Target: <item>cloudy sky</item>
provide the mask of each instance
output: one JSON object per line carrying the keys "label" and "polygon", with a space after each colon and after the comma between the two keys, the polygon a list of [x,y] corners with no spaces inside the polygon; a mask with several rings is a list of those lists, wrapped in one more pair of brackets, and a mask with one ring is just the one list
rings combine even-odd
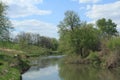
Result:
{"label": "cloudy sky", "polygon": [[58,25],[61,20],[63,20],[64,16],[64,12],[67,10],[72,10],[78,13],[81,19],[81,20],[89,22],[93,22],[100,18],[102,18],[104,17],[108,19],[109,18],[113,20],[118,26],[117,28],[120,30],[120,0],[0,0],[1,1],[5,3],[9,6],[8,12],[8,16],[12,22],[13,26],[15,29],[13,32],[14,35],[18,33],[23,31],[27,32],[40,33],[41,35],[50,37],[59,38],[57,25]]}

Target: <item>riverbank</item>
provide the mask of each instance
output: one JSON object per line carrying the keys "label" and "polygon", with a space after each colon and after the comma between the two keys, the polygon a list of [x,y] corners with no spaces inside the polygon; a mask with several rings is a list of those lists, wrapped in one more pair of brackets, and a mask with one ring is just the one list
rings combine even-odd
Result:
{"label": "riverbank", "polygon": [[[30,48],[29,50],[25,50],[13,48],[11,48],[7,46],[7,47],[5,46],[4,48],[0,48],[0,79],[3,80],[21,80],[21,74],[22,74],[27,71],[30,67],[31,65],[30,66],[30,61],[35,59],[36,57],[41,56],[53,55],[53,54],[57,55],[59,53],[56,51],[50,51],[50,52],[45,50],[42,52],[41,53],[41,48],[36,47],[38,48],[34,47],[36,46],[32,46],[28,47]],[[14,48],[15,45],[12,44]]]}
{"label": "riverbank", "polygon": [[25,72],[25,71],[29,69],[30,65],[29,62],[35,58],[39,56],[46,55],[58,54],[58,51],[53,51],[49,49],[36,46],[32,45],[27,45],[24,47],[19,44],[8,42],[0,42],[0,79],[3,80],[22,80],[20,79],[21,74]]}
{"label": "riverbank", "polygon": [[63,60],[64,63],[67,64],[78,64],[93,65],[94,67],[98,67],[99,66],[100,68],[107,69],[113,69],[120,68],[120,59],[119,52],[115,51],[117,52],[113,51],[107,50],[107,53],[105,52],[106,50],[104,51],[94,52],[90,52],[88,56],[83,58],[84,57],[82,57],[79,55],[74,54],[76,55],[67,55]]}
{"label": "riverbank", "polygon": [[25,57],[25,55],[21,53],[17,53],[15,54],[8,51],[9,52],[1,51],[0,52],[0,79],[3,80],[22,80],[20,78],[22,77],[20,77],[22,73],[23,73],[27,70],[28,70],[30,66],[29,67],[29,62],[28,61]]}

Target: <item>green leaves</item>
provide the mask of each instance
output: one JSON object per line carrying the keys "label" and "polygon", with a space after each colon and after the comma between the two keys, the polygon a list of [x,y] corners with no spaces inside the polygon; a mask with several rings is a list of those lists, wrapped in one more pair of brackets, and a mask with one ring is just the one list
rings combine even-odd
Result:
{"label": "green leaves", "polygon": [[107,47],[112,50],[116,50],[114,49],[119,50],[120,48],[120,38],[118,37],[117,37],[110,39],[107,43]]}
{"label": "green leaves", "polygon": [[81,22],[78,15],[74,12],[72,11],[69,11],[65,12],[65,18],[60,23],[58,26],[59,27],[60,39],[60,44],[59,48],[62,52],[70,54],[78,54],[82,56],[84,56],[88,54],[89,50],[96,50],[99,42],[99,31],[97,29],[93,28],[93,24],[86,24],[86,22]]}
{"label": "green leaves", "polygon": [[[73,44],[74,48],[75,46],[77,51],[75,52],[82,54],[86,54],[86,52],[84,51],[91,50],[96,50],[96,48],[99,42],[99,33],[96,31],[98,30],[92,27],[90,27],[86,25],[86,27],[82,27],[78,29],[75,30],[74,34],[74,38],[76,41],[72,43],[76,43],[78,44]],[[82,48],[81,50],[79,49]]]}
{"label": "green leaves", "polygon": [[62,20],[58,26],[59,27],[61,31],[68,30],[72,30],[73,31],[75,27],[76,27],[80,26],[80,22],[81,24],[78,14],[73,11],[67,11],[65,12],[65,16],[63,20],[63,22]]}
{"label": "green leaves", "polygon": [[0,2],[0,40],[6,41],[4,40],[9,40],[9,36],[10,30],[11,28],[12,30],[11,23],[6,15],[6,12],[7,6]]}
{"label": "green leaves", "polygon": [[98,20],[97,20],[96,24],[99,29],[100,30],[103,37],[106,37],[118,35],[116,34],[118,33],[116,28],[117,26],[114,22],[113,23],[111,19],[105,20],[107,19],[103,18]]}

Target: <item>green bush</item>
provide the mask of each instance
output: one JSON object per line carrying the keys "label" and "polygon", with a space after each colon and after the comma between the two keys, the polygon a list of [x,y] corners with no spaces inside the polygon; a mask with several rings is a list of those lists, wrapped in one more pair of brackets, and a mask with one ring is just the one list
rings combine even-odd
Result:
{"label": "green bush", "polygon": [[91,60],[96,60],[98,57],[98,53],[96,52],[92,52],[92,50],[87,58]]}
{"label": "green bush", "polygon": [[100,65],[101,62],[99,56],[97,52],[94,52],[92,50],[87,58],[88,60],[92,60],[91,61],[94,66],[99,65]]}

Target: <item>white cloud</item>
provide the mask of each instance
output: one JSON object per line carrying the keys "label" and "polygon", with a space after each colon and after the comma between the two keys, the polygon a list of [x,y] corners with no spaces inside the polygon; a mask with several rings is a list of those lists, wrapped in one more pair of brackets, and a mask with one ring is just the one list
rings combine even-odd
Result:
{"label": "white cloud", "polygon": [[100,1],[101,0],[71,0],[74,1],[78,1],[80,3],[96,3]]}
{"label": "white cloud", "polygon": [[101,0],[79,0],[79,3],[96,3],[100,1]]}
{"label": "white cloud", "polygon": [[17,21],[12,21],[13,25],[15,29],[15,31],[13,31],[13,33],[14,35],[20,32],[24,31],[25,32],[38,33],[43,36],[54,37],[54,38],[58,38],[58,32],[57,34],[58,30],[58,27],[57,29],[56,25],[49,23],[38,20],[32,19],[33,20],[29,20]]}
{"label": "white cloud", "polygon": [[[115,23],[117,23],[118,25],[120,25],[120,20],[119,19],[120,19],[120,1],[117,1],[113,3],[109,3],[109,4],[99,4],[99,5],[93,5],[92,8],[90,10],[88,10],[88,12],[86,14],[86,16],[92,19],[95,21],[96,20],[104,17],[104,18],[107,18],[107,19],[109,18],[112,19]],[[120,26],[119,27],[120,27]]]}
{"label": "white cloud", "polygon": [[87,6],[82,6],[78,9],[83,10],[89,10],[93,7],[90,5],[85,5]]}
{"label": "white cloud", "polygon": [[53,13],[49,10],[42,10],[38,8],[39,7],[35,5],[43,3],[43,0],[2,0],[2,2],[6,3],[9,7],[8,11],[8,15],[13,18],[26,17],[26,16],[37,15],[43,15],[50,14]]}
{"label": "white cloud", "polygon": [[[55,66],[44,67],[46,68],[40,68],[40,69],[36,71],[36,70],[29,71],[22,75],[23,79],[34,80],[42,80],[44,78],[46,80],[54,80],[55,77],[58,76],[58,69],[59,71],[58,65],[53,65]],[[52,77],[49,77],[50,76]],[[58,79],[57,78],[57,80],[58,80]]]}
{"label": "white cloud", "polygon": [[78,9],[83,10],[85,9],[85,7],[81,7]]}

